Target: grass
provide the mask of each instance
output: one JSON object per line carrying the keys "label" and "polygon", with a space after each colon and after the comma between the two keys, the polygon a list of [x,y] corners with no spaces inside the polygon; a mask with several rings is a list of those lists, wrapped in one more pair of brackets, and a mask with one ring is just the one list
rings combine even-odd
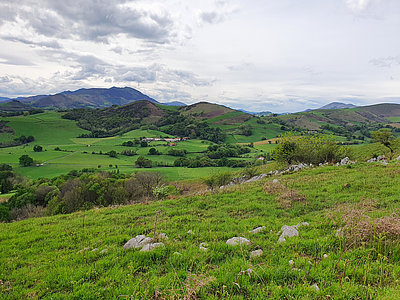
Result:
{"label": "grass", "polygon": [[[361,210],[373,220],[400,212],[400,175],[396,163],[385,166],[378,163],[358,163],[349,167],[326,166],[278,177],[285,191],[296,191],[296,195],[304,196],[304,201],[295,201],[283,208],[280,204],[284,193],[265,191],[264,185],[271,185],[272,177],[253,184],[237,186],[213,193],[121,207],[103,208],[66,215],[32,219],[0,225],[0,297],[15,299],[31,297],[49,299],[90,299],[128,297],[135,298],[183,298],[190,295],[202,298],[263,299],[399,299],[400,251],[399,237],[392,239],[377,235],[371,240],[352,243],[335,235],[337,229],[346,225],[341,215],[356,209]],[[152,237],[156,218],[159,231],[168,234],[165,246],[148,253],[121,248],[126,241],[140,233]],[[283,244],[277,244],[280,227],[307,221],[311,226],[299,228],[299,237],[290,238]],[[234,236],[244,236],[252,242],[251,246],[233,247],[226,245],[225,241]],[[261,249],[265,252],[261,257],[250,258],[250,251]],[[263,225],[267,228],[260,233],[252,234],[248,231]],[[204,252],[198,248],[201,242],[206,242],[208,250]],[[312,288],[313,284],[318,284],[319,292]],[[195,234],[187,234],[190,229]]]}

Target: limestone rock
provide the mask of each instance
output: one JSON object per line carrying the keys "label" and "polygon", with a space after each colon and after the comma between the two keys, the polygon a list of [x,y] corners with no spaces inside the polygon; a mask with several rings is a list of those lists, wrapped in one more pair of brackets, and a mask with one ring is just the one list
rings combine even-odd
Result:
{"label": "limestone rock", "polygon": [[234,237],[232,238],[227,240],[226,243],[227,245],[231,245],[234,246],[242,244],[246,245],[250,245],[251,243],[248,239],[241,237]]}
{"label": "limestone rock", "polygon": [[139,235],[134,238],[130,239],[123,247],[125,249],[134,249],[141,248],[147,244],[151,243],[152,241],[153,240],[149,237],[144,236],[146,235]]}
{"label": "limestone rock", "polygon": [[250,257],[257,257],[262,256],[263,252],[261,249],[258,249],[250,252]]}
{"label": "limestone rock", "polygon": [[260,226],[262,227],[258,227],[250,231],[249,232],[249,233],[253,233],[255,234],[260,232],[264,230],[265,230],[266,227],[264,226]]}
{"label": "limestone rock", "polygon": [[108,249],[104,249],[100,251],[100,255],[101,254],[108,252]]}
{"label": "limestone rock", "polygon": [[158,237],[160,238],[158,239],[169,239],[167,235],[164,233],[160,233]]}
{"label": "limestone rock", "polygon": [[293,226],[283,225],[281,228],[281,234],[278,240],[278,244],[279,243],[285,242],[287,237],[291,237],[298,236],[299,234],[297,229],[297,225]]}
{"label": "limestone rock", "polygon": [[158,243],[149,243],[144,245],[140,251],[144,252],[148,252],[153,250],[154,249],[158,247],[163,247],[165,246],[164,243],[160,242]]}
{"label": "limestone rock", "polygon": [[313,284],[310,288],[313,290],[318,292],[320,290],[317,284],[315,284],[317,283]]}
{"label": "limestone rock", "polygon": [[340,162],[340,165],[347,165],[350,161],[349,157],[347,157],[343,158]]}

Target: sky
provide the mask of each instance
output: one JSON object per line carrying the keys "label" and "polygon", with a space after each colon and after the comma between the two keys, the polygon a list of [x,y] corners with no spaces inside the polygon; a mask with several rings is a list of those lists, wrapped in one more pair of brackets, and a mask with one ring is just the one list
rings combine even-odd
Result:
{"label": "sky", "polygon": [[180,101],[189,104],[201,101],[207,101],[249,111],[293,112],[318,107],[334,101],[363,105],[386,102],[400,103],[400,0],[185,0],[62,0],[0,0],[0,96],[12,98],[19,96],[50,94],[82,88],[125,86],[135,88],[161,102]]}

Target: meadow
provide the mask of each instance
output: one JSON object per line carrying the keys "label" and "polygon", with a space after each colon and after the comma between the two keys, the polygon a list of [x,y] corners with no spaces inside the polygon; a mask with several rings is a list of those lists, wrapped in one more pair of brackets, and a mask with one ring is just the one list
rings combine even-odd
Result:
{"label": "meadow", "polygon": [[[400,190],[400,177],[397,162],[386,166],[379,163],[357,163],[349,166],[325,166],[270,178],[255,183],[238,185],[214,192],[204,191],[197,195],[171,198],[121,207],[100,208],[71,214],[29,219],[18,222],[0,224],[0,298],[13,299],[30,298],[53,299],[96,299],[100,298],[155,299],[175,298],[246,299],[400,299],[400,232],[399,223],[400,204],[398,197]],[[162,232],[170,238],[163,241],[165,246],[152,251],[124,250],[122,246],[130,239],[140,234],[153,237]],[[299,237],[288,238],[285,243],[277,243],[282,225],[294,225],[306,221],[310,226],[300,226]],[[248,238],[252,245],[228,246],[226,240],[235,236]],[[262,249],[264,253],[258,257],[250,257],[250,251]],[[265,226],[264,230],[256,234],[248,232],[258,226]],[[206,247],[206,251],[200,249],[201,242]]]}

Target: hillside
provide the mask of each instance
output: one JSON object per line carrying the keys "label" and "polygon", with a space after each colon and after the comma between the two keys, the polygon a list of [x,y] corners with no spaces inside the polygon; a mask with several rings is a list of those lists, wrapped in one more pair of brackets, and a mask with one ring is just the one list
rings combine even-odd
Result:
{"label": "hillside", "polygon": [[[71,214],[31,219],[0,225],[0,296],[11,299],[34,298],[56,299],[67,298],[73,299],[126,298],[150,299],[154,298],[211,298],[254,299],[258,298],[289,299],[399,299],[400,254],[399,205],[398,198],[400,183],[396,164],[384,165],[363,163],[354,165],[350,168],[329,166],[306,170],[290,175],[266,178],[260,182],[235,186],[212,193],[203,191],[202,195],[179,197],[119,207],[100,208]],[[165,245],[145,253],[137,249],[123,249],[125,242],[138,235],[157,236],[164,232],[169,239],[157,239]],[[281,226],[301,224],[296,230],[299,236],[287,237],[285,242],[278,243]],[[226,243],[231,237],[243,237],[251,241],[249,245],[231,246]],[[258,233],[248,232],[264,225]]]}
{"label": "hillside", "polygon": [[400,117],[400,104],[379,104],[375,105],[354,108],[344,109],[322,109],[299,113],[291,114],[277,117],[291,125],[304,129],[311,130],[319,130],[324,125],[342,126],[365,125],[371,125],[381,123],[391,123],[391,120],[387,118]]}
{"label": "hillside", "polygon": [[248,114],[241,111],[235,110],[228,107],[222,105],[205,102],[200,102],[181,108],[182,114],[186,116],[190,116],[198,120],[206,120],[211,123],[216,124],[234,124],[241,123],[245,121],[250,119],[252,116]]}

